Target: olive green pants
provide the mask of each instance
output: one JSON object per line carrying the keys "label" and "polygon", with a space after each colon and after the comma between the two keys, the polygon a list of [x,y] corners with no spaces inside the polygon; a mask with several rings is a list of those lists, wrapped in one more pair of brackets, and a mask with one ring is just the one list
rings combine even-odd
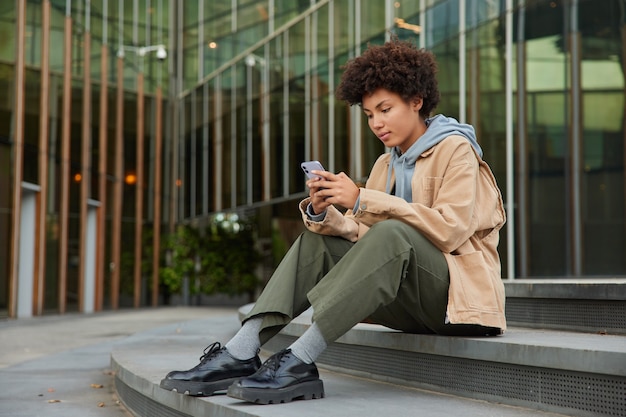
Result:
{"label": "olive green pants", "polygon": [[279,265],[252,309],[244,320],[261,315],[263,319],[260,337],[262,345],[293,319],[312,306],[314,318],[328,345],[360,322],[366,320],[409,333],[433,333],[451,335],[477,335],[486,333],[485,328],[474,325],[457,325],[445,324],[449,279],[447,263],[442,253],[429,241],[413,228],[397,220],[388,220],[375,224],[356,244],[342,238],[327,236],[305,231],[294,243]]}

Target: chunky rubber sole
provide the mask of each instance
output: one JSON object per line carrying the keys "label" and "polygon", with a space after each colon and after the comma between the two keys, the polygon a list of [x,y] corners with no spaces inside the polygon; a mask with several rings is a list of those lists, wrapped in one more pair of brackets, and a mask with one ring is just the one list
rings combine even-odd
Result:
{"label": "chunky rubber sole", "polygon": [[171,379],[163,379],[160,384],[160,387],[167,390],[191,396],[197,396],[202,397],[211,395],[217,391],[223,391],[229,389],[227,388],[242,377],[238,377],[236,378],[231,378],[212,382],[190,381]]}
{"label": "chunky rubber sole", "polygon": [[319,399],[324,397],[323,381],[319,380],[314,381],[309,381],[278,389],[249,388],[243,387],[236,383],[230,386],[228,389],[227,395],[234,398],[258,404],[271,404],[286,403],[300,399],[306,400],[313,399]]}

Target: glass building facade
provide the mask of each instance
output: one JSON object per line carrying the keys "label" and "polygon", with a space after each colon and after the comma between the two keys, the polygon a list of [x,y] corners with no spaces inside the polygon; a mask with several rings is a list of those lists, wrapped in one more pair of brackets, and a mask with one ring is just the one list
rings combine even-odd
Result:
{"label": "glass building facade", "polygon": [[318,158],[330,171],[344,171],[357,181],[364,181],[376,157],[386,150],[371,132],[359,108],[350,108],[333,97],[343,64],[371,44],[382,43],[394,33],[434,52],[439,62],[440,112],[475,126],[481,144],[503,192],[509,222],[500,236],[504,279],[535,278],[622,278],[626,276],[625,103],[626,2],[622,0],[235,0],[231,1],[115,0],[9,0],[0,5],[0,285],[0,315],[25,316],[47,312],[84,311],[159,304],[157,269],[164,260],[159,254],[160,238],[179,223],[202,224],[217,212],[235,212],[256,219],[261,239],[277,234],[289,243],[299,228],[297,203],[306,193],[300,161]]}

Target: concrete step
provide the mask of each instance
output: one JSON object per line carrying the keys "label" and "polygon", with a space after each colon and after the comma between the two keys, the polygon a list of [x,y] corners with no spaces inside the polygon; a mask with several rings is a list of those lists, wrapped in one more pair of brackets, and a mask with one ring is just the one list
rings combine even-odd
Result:
{"label": "concrete step", "polygon": [[527,327],[542,329],[568,330],[591,333],[602,333],[626,335],[626,279],[597,279],[518,279],[505,281],[506,295],[506,309],[507,321],[510,326]]}
{"label": "concrete step", "polygon": [[[374,380],[363,375],[352,375],[320,367],[321,377],[324,381],[326,397],[318,400],[296,401],[287,404],[267,405],[255,405],[239,401],[223,395],[204,398],[190,397],[161,389],[158,384],[165,374],[173,369],[187,369],[196,365],[203,348],[214,341],[227,341],[239,328],[238,317],[215,317],[167,326],[134,335],[118,345],[111,355],[111,362],[115,375],[117,393],[127,408],[137,416],[145,417],[222,416],[234,417],[255,416],[279,417],[296,415],[300,417],[357,415],[361,417],[398,416],[426,416],[439,417],[455,415],[483,417],[487,416],[510,417],[549,416],[567,415],[546,412],[531,408],[503,404],[442,393],[405,383],[398,378],[398,382]],[[306,315],[289,327],[289,331],[284,338],[306,328]],[[365,335],[362,329],[356,329],[347,335],[348,339]],[[378,330],[366,333],[373,339],[386,336]],[[352,348],[343,341],[338,345]],[[263,357],[267,356],[270,352],[263,350]],[[335,349],[334,343],[330,348]]]}
{"label": "concrete step", "polygon": [[[414,335],[393,331],[382,326],[367,324],[360,324],[327,348],[317,362],[318,366],[338,372],[395,384],[433,390],[459,396],[579,416],[597,415],[610,416],[626,416],[626,336],[518,328],[509,329],[503,336],[474,338],[468,337],[446,337],[431,335]],[[310,310],[289,325],[264,348],[274,352],[290,344],[308,328],[311,318]],[[240,317],[252,306],[248,305],[240,308]]]}

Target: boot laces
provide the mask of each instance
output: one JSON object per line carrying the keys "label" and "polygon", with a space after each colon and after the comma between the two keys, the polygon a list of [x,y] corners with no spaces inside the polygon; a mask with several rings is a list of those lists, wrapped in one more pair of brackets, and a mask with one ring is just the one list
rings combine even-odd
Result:
{"label": "boot laces", "polygon": [[291,351],[289,349],[285,349],[281,351],[272,356],[265,362],[264,367],[265,367],[271,370],[274,375],[280,366],[284,361],[284,357]]}
{"label": "boot laces", "polygon": [[205,348],[202,355],[201,355],[199,359],[201,363],[202,363],[209,359],[222,349],[220,342],[215,342]]}

